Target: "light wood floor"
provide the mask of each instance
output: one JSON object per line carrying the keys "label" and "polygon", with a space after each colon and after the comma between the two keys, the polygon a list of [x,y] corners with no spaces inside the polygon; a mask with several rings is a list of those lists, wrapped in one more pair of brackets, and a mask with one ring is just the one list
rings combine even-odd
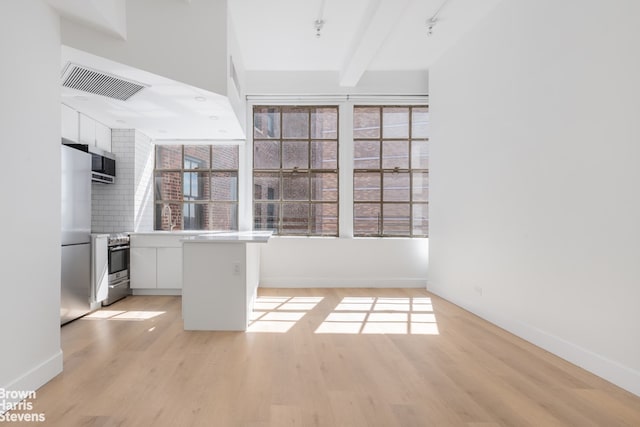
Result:
{"label": "light wood floor", "polygon": [[252,333],[182,331],[180,297],[130,297],[98,313],[106,318],[84,318],[63,327],[64,372],[38,391],[32,412],[44,412],[49,426],[465,426],[473,427],[506,426],[640,426],[640,399],[422,290],[340,289],[262,289]]}

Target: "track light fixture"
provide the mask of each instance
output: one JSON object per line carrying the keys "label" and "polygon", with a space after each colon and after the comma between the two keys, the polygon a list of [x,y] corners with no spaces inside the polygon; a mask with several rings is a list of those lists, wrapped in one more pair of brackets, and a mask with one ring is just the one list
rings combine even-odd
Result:
{"label": "track light fixture", "polygon": [[437,20],[433,18],[431,18],[426,21],[427,32],[427,36],[429,36],[433,35],[433,29],[437,22]]}
{"label": "track light fixture", "polygon": [[427,36],[432,36],[433,34],[433,30],[435,26],[438,21],[438,16],[444,7],[448,2],[450,0],[443,0],[443,1],[440,6],[437,10],[426,22],[427,32]]}
{"label": "track light fixture", "polygon": [[323,19],[320,18],[314,21],[314,27],[316,31],[316,38],[320,38],[321,34],[321,31],[323,27],[325,22]]}

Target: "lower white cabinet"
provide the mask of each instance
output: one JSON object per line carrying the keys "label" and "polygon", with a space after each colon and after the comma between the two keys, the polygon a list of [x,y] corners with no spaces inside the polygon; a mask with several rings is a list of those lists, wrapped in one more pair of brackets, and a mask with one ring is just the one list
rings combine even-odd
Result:
{"label": "lower white cabinet", "polygon": [[132,234],[131,239],[130,264],[131,288],[135,290],[145,290],[146,294],[152,294],[155,289],[160,295],[167,290],[182,290],[182,244],[185,234],[171,234],[159,232],[161,233],[148,233]]}
{"label": "lower white cabinet", "polygon": [[166,248],[162,247],[157,249],[156,257],[157,263],[156,273],[157,279],[157,288],[164,289],[182,289],[182,248]]}
{"label": "lower white cabinet", "polygon": [[142,289],[157,288],[157,259],[156,248],[141,247],[137,248],[133,247],[130,251],[130,284],[132,289]]}

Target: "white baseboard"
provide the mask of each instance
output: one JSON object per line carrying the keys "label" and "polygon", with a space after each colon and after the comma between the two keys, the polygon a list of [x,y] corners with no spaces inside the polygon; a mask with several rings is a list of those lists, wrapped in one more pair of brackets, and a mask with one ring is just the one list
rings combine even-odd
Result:
{"label": "white baseboard", "polygon": [[[35,391],[62,372],[63,366],[63,355],[62,350],[58,350],[55,354],[8,384],[0,386],[3,390],[24,392],[31,391]],[[2,407],[18,403],[20,399],[13,399],[8,398],[3,399],[5,404],[0,408],[0,414],[7,411],[2,411]]]}
{"label": "white baseboard", "polygon": [[132,289],[132,295],[157,296],[182,296],[182,289]]}
{"label": "white baseboard", "polygon": [[426,288],[426,280],[422,279],[408,278],[386,278],[364,279],[340,278],[322,278],[300,277],[268,277],[261,278],[259,287],[264,288]]}
{"label": "white baseboard", "polygon": [[428,291],[484,319],[517,336],[610,382],[640,397],[640,372],[579,346],[573,343],[527,324],[497,315],[493,312],[483,310],[460,301],[444,292],[439,290],[435,291],[429,288]]}

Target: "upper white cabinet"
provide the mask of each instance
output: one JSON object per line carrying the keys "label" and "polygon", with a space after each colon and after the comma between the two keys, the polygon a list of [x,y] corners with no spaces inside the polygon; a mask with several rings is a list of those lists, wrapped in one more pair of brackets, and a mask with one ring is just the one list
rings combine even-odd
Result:
{"label": "upper white cabinet", "polygon": [[79,113],[71,108],[61,103],[61,137],[75,142],[79,142]]}
{"label": "upper white cabinet", "polygon": [[111,135],[111,129],[99,122],[95,122],[96,146],[101,149],[108,152],[112,152]]}
{"label": "upper white cabinet", "polygon": [[96,135],[95,128],[95,120],[81,113],[79,115],[79,127],[80,143],[95,146]]}
{"label": "upper white cabinet", "polygon": [[95,146],[105,151],[111,152],[111,129],[104,125],[81,113],[79,115],[79,127],[80,143]]}

